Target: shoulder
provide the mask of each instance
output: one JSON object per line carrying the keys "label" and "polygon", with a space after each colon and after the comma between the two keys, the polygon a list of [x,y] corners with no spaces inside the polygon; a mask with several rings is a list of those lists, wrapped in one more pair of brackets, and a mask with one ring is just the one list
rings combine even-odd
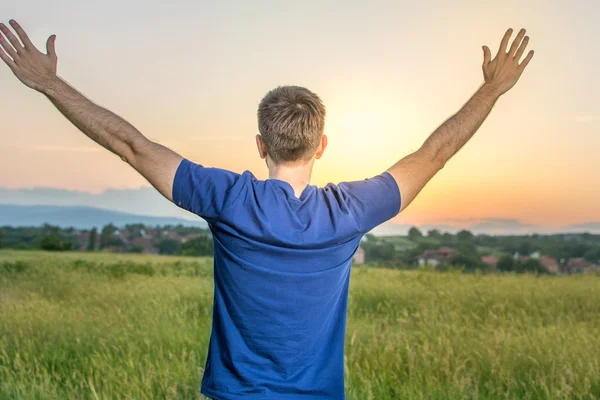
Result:
{"label": "shoulder", "polygon": [[359,196],[365,196],[369,197],[379,195],[386,191],[390,191],[392,194],[399,191],[398,186],[393,176],[388,172],[386,171],[382,173],[362,180],[347,181],[343,181],[336,184],[330,182],[321,189],[326,192],[338,193],[345,198],[349,198]]}
{"label": "shoulder", "polygon": [[400,210],[401,203],[400,192],[397,184],[393,176],[388,172],[384,172],[380,174],[363,180],[340,182],[338,185],[330,184],[326,186],[336,197],[337,201],[349,210],[355,219],[360,229],[365,232],[397,215]]}

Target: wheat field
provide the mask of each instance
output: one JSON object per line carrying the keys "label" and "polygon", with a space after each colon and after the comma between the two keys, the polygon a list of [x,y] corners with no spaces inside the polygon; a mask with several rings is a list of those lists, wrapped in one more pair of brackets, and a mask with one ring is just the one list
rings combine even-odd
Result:
{"label": "wheat field", "polygon": [[[598,276],[469,275],[452,272],[406,271],[355,266],[351,278],[345,364],[347,398],[352,400],[381,399],[591,399],[600,398],[600,280]],[[0,250],[0,399],[203,399],[199,391],[211,326],[212,294],[212,259],[137,255],[25,252]]]}

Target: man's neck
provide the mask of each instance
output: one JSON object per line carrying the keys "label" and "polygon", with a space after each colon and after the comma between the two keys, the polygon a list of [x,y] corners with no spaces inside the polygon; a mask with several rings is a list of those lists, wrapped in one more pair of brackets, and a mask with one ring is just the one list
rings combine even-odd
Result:
{"label": "man's neck", "polygon": [[293,164],[289,163],[283,164],[275,164],[271,161],[268,162],[269,170],[269,179],[276,179],[288,182],[294,190],[296,197],[299,197],[305,188],[310,182],[314,161],[314,159],[304,164]]}

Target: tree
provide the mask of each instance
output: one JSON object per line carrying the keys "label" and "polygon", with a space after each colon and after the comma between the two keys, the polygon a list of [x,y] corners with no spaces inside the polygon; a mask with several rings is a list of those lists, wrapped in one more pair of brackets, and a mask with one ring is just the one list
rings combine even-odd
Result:
{"label": "tree", "polygon": [[97,228],[95,227],[90,231],[89,238],[87,248],[88,251],[94,251],[96,247],[97,233]]}
{"label": "tree", "polygon": [[534,248],[532,244],[527,240],[523,240],[519,245],[517,251],[520,254],[527,255],[532,253]]}
{"label": "tree", "polygon": [[408,236],[410,240],[415,240],[423,237],[423,235],[419,229],[415,227],[411,227],[409,231],[408,232]]}
{"label": "tree", "polygon": [[457,239],[458,239],[461,241],[468,241],[474,238],[474,236],[470,231],[466,230],[460,230],[456,235]]}
{"label": "tree", "polygon": [[3,237],[3,232],[0,232],[0,250],[3,246],[3,241],[4,235]]}
{"label": "tree", "polygon": [[370,233],[368,233],[364,236],[367,241],[373,242],[377,241],[377,237],[374,235]]}
{"label": "tree", "polygon": [[428,237],[438,239],[442,237],[441,232],[437,229],[431,229],[433,230],[429,230],[427,234]]}
{"label": "tree", "polygon": [[506,272],[511,272],[515,270],[515,263],[512,257],[507,255],[505,255],[500,258],[497,264],[497,268],[499,271]]}
{"label": "tree", "polygon": [[159,254],[163,254],[172,255],[177,254],[179,253],[181,248],[181,244],[178,240],[174,239],[163,239],[158,243],[157,247],[159,251]]}
{"label": "tree", "polygon": [[109,224],[104,226],[101,233],[100,242],[100,248],[102,249],[111,245],[114,243],[114,233],[116,232],[117,228],[113,224]]}
{"label": "tree", "polygon": [[517,267],[518,272],[522,272],[541,273],[545,271],[542,266],[539,260],[533,258],[529,258],[528,260],[523,263],[519,263],[518,268]]}
{"label": "tree", "polygon": [[476,255],[477,253],[477,248],[475,244],[471,242],[467,241],[460,241],[462,242],[455,243],[454,247],[457,251],[458,253],[470,255],[471,254]]}
{"label": "tree", "polygon": [[49,234],[41,237],[40,241],[39,246],[42,250],[49,251],[63,251],[63,245],[59,236],[55,234]]}
{"label": "tree", "polygon": [[453,242],[453,235],[448,232],[444,232],[441,237],[442,241],[442,243],[444,243],[448,245]]}
{"label": "tree", "polygon": [[467,271],[472,271],[476,269],[481,267],[481,262],[476,256],[468,255],[473,253],[463,253],[459,252],[450,259],[450,264],[454,266],[464,266]]}
{"label": "tree", "polygon": [[[600,247],[594,247],[585,252],[583,256],[586,260],[592,263],[600,263]],[[0,248],[1,246],[1,238],[0,240]]]}
{"label": "tree", "polygon": [[367,262],[392,262],[395,257],[395,248],[393,244],[389,242],[381,241],[366,247],[362,246],[365,249],[366,259]]}
{"label": "tree", "polygon": [[181,255],[190,256],[213,256],[213,241],[209,238],[202,237],[198,237],[193,239],[189,240],[181,245],[181,249],[180,251]]}

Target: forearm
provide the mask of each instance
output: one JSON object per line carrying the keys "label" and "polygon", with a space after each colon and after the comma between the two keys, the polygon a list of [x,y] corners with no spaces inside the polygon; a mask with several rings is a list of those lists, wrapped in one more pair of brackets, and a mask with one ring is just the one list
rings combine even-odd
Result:
{"label": "forearm", "polygon": [[498,91],[487,84],[483,84],[478,90],[460,110],[446,121],[432,133],[422,146],[420,151],[431,156],[440,167],[444,166],[446,162],[464,146],[475,133],[489,114],[493,107],[499,97]]}
{"label": "forearm", "polygon": [[59,77],[55,78],[41,90],[64,116],[85,134],[100,145],[119,156],[129,163],[135,149],[149,141],[138,130],[126,121],[103,107],[96,105]]}

